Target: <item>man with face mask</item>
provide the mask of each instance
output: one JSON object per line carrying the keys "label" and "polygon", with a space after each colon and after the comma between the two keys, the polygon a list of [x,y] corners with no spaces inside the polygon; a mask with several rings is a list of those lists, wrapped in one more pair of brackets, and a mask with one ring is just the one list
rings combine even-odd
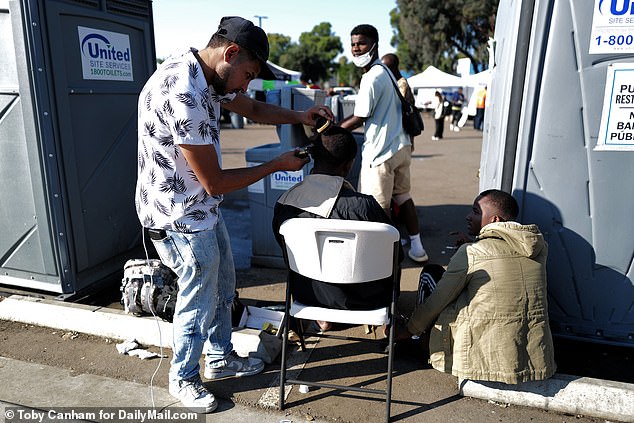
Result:
{"label": "man with face mask", "polygon": [[267,79],[275,79],[266,63],[269,52],[268,40],[264,31],[241,17],[225,17],[205,48],[201,50],[192,49],[179,56],[168,59],[148,80],[139,97],[138,118],[138,175],[135,201],[138,216],[163,262],[177,274],[179,291],[173,319],[173,354],[169,375],[169,392],[185,406],[197,412],[210,413],[217,407],[217,401],[201,382],[199,358],[205,352],[204,378],[216,379],[254,375],[262,371],[264,366],[261,360],[240,357],[235,354],[231,341],[231,308],[235,291],[235,272],[228,234],[219,207],[225,193],[243,188],[276,171],[299,170],[309,161],[290,151],[256,167],[222,170],[219,137],[220,103],[227,109],[258,122],[275,124],[296,123],[313,126],[317,117],[334,118],[328,108],[315,106],[303,113],[256,101],[244,95],[249,82],[257,76]]}
{"label": "man with face mask", "polygon": [[374,26],[363,24],[355,27],[351,32],[351,49],[353,63],[364,70],[355,102],[354,114],[340,123],[341,127],[351,130],[364,126],[365,141],[363,145],[361,169],[358,188],[362,193],[373,195],[388,214],[392,200],[396,205],[410,238],[410,249],[407,254],[413,261],[420,262],[428,261],[428,257],[421,240],[419,223],[415,206],[410,194],[410,171],[412,143],[410,137],[403,129],[402,122],[401,102],[394,86],[396,82],[393,75],[379,60],[378,47],[378,32]]}
{"label": "man with face mask", "polygon": [[514,221],[518,214],[518,204],[511,195],[499,190],[487,190],[477,196],[466,219],[470,236],[476,237],[475,241],[461,245],[450,261],[445,272],[439,265],[426,265],[421,273],[421,282],[419,286],[419,302],[406,327],[397,329],[397,338],[403,339],[413,335],[429,340],[430,363],[436,369],[464,379],[495,381],[510,384],[550,378],[555,372],[554,352],[548,317],[546,269],[547,246],[536,224],[522,225]]}

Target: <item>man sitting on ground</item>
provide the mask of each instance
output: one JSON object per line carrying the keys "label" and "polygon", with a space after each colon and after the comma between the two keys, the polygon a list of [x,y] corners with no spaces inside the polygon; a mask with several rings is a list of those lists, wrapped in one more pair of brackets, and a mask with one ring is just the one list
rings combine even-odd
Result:
{"label": "man sitting on ground", "polygon": [[[324,133],[313,136],[311,155],[315,163],[311,174],[306,176],[302,182],[294,186],[281,196],[275,206],[272,226],[277,241],[283,249],[283,239],[279,233],[279,229],[283,222],[292,218],[318,218],[369,221],[393,224],[384,210],[372,196],[357,192],[345,178],[352,167],[357,153],[357,144],[353,136],[348,130],[335,126],[330,126]],[[289,282],[295,299],[303,304],[350,310],[372,309],[384,306],[391,297],[392,287],[392,278],[368,283],[339,285],[309,279],[292,272]],[[330,324],[326,322],[318,322],[322,330],[330,330]]]}
{"label": "man sitting on ground", "polygon": [[524,225],[514,222],[519,212],[517,202],[510,194],[497,190],[488,190],[481,193],[475,200],[471,211],[466,218],[470,236],[477,236],[475,242],[462,245],[451,259],[445,272],[439,266],[429,265],[423,268],[419,290],[419,302],[407,325],[407,331],[400,329],[399,338],[429,333],[430,362],[434,368],[464,379],[495,381],[511,384],[550,378],[555,372],[553,345],[548,320],[546,271],[547,246],[537,225]]}

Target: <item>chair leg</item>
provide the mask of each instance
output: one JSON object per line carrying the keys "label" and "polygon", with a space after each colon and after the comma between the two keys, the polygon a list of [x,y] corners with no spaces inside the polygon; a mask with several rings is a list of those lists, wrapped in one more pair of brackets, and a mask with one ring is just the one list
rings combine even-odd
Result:
{"label": "chair leg", "polygon": [[393,367],[394,353],[395,347],[394,338],[396,322],[393,317],[391,326],[390,324],[389,337],[388,366],[387,372],[386,397],[386,422],[390,422],[391,408],[391,402],[392,380]]}
{"label": "chair leg", "polygon": [[391,405],[392,383],[393,366],[395,345],[396,317],[396,308],[400,279],[400,269],[398,265],[398,256],[397,241],[394,245],[393,254],[393,282],[392,297],[390,307],[390,326],[388,340],[389,344],[387,377],[386,384],[386,422],[390,423],[391,415]]}
{"label": "chair leg", "polygon": [[280,410],[284,409],[285,393],[286,369],[288,337],[289,331],[289,319],[291,318],[287,317],[284,322],[283,326],[282,347],[281,353],[280,376],[279,401],[278,403]]}
{"label": "chair leg", "polygon": [[301,351],[304,352],[306,351],[305,341],[304,336],[305,338],[305,333],[303,323],[303,319],[296,319],[297,327],[297,333],[300,339]]}

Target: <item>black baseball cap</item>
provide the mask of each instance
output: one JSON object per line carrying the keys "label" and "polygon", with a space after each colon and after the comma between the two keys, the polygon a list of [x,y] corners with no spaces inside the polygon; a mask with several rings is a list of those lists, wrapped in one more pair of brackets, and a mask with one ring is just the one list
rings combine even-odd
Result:
{"label": "black baseball cap", "polygon": [[216,34],[224,38],[237,44],[253,53],[260,62],[261,66],[259,77],[268,80],[275,80],[276,78],[274,74],[267,64],[269,53],[269,45],[267,35],[260,27],[256,26],[250,21],[240,17],[234,16],[228,16],[221,19]]}

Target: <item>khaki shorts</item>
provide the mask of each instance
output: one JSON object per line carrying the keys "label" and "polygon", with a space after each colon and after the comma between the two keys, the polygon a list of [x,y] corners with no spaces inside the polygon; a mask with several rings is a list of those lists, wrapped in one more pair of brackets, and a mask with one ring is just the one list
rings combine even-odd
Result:
{"label": "khaki shorts", "polygon": [[410,187],[411,146],[405,146],[389,159],[376,167],[370,167],[362,166],[359,179],[359,191],[363,193],[372,195],[385,210],[389,209],[391,198],[396,195],[410,193]]}

